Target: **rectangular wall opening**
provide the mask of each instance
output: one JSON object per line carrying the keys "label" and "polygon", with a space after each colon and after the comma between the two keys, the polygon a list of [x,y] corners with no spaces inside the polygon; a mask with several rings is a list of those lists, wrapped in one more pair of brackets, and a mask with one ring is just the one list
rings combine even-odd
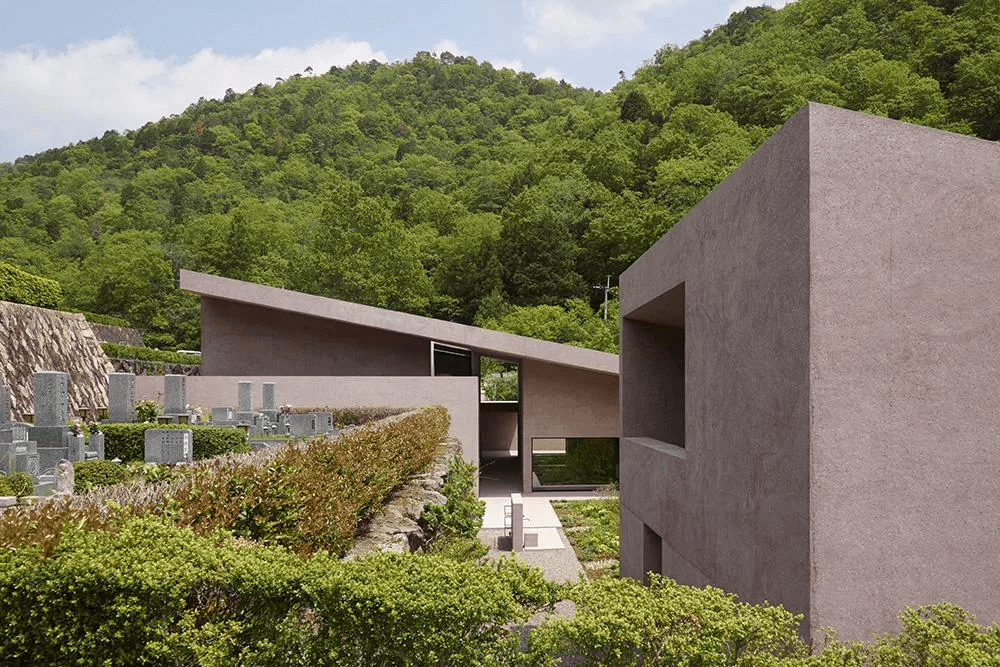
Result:
{"label": "rectangular wall opening", "polygon": [[653,573],[658,575],[662,575],[662,538],[653,530],[648,526],[643,524],[643,570],[645,583],[649,584],[649,574]]}
{"label": "rectangular wall opening", "polygon": [[597,487],[618,483],[619,438],[531,438],[532,490],[589,490]]}
{"label": "rectangular wall opening", "polygon": [[684,313],[685,305],[684,283],[680,283],[633,313],[622,322],[622,376],[630,379],[622,387],[622,419],[624,436],[641,442],[665,444],[678,448],[686,447],[685,382],[686,366]]}

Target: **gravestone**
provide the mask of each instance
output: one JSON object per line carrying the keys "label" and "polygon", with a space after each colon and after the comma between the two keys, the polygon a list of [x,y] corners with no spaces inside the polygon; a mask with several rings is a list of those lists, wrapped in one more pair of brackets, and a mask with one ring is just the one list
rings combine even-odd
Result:
{"label": "gravestone", "polygon": [[38,472],[43,474],[55,468],[59,461],[68,457],[68,439],[69,431],[65,425],[68,420],[68,375],[62,372],[48,371],[41,371],[34,374],[34,394],[35,417],[34,425],[29,428],[29,437],[36,445]]}
{"label": "gravestone", "polygon": [[68,449],[66,459],[73,462],[85,460],[85,454],[86,450],[85,437],[83,434],[78,435],[70,434],[67,437]]}
{"label": "gravestone", "polygon": [[68,377],[67,373],[52,371],[41,371],[34,374],[34,425],[42,427],[64,427],[69,418],[68,395]]}
{"label": "gravestone", "polygon": [[252,424],[256,413],[249,411],[237,411],[234,415],[234,421],[238,424]]}
{"label": "gravestone", "polygon": [[103,460],[105,457],[105,434],[99,431],[90,433],[89,438],[89,443],[85,458],[88,460],[92,458]]}
{"label": "gravestone", "polygon": [[171,464],[184,463],[189,463],[193,461],[193,440],[192,429],[147,429],[144,435],[144,459],[146,463],[167,463]]}
{"label": "gravestone", "polygon": [[186,387],[185,382],[187,378],[183,375],[164,375],[164,415],[178,415],[187,413],[186,407]]}
{"label": "gravestone", "polygon": [[234,421],[234,412],[232,408],[228,407],[212,407],[212,420],[213,424],[225,424]]}
{"label": "gravestone", "polygon": [[306,436],[316,434],[316,420],[313,414],[290,414],[285,416],[286,431],[288,435],[295,436]]}
{"label": "gravestone", "polygon": [[329,434],[333,433],[334,429],[333,417],[332,413],[311,413],[315,420],[315,433],[319,434],[322,433]]}
{"label": "gravestone", "polygon": [[248,381],[240,381],[238,384],[238,404],[237,411],[240,412],[248,413],[253,411],[252,402],[252,391],[253,383]]}
{"label": "gravestone", "polygon": [[276,394],[276,383],[270,382],[264,382],[262,385],[262,411],[268,418],[272,422],[277,422],[278,408]]}
{"label": "gravestone", "polygon": [[135,403],[135,376],[131,373],[110,373],[108,377],[108,395],[109,399],[108,414],[109,421],[119,423],[133,422],[136,418]]}
{"label": "gravestone", "polygon": [[0,382],[0,430],[10,429],[12,424],[11,417],[11,401],[9,388]]}

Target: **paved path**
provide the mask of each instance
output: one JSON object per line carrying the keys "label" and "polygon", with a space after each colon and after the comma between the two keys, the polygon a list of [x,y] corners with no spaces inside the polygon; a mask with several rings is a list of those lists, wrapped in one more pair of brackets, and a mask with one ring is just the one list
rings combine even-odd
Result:
{"label": "paved path", "polygon": [[[524,532],[538,535],[538,546],[525,549],[515,555],[524,563],[541,567],[547,579],[560,583],[577,580],[584,571],[571,546],[559,520],[552,508],[550,500],[567,498],[597,497],[593,494],[572,493],[567,495],[543,494],[523,495]],[[520,492],[520,472],[516,466],[517,459],[485,460],[480,478],[480,497],[486,504],[483,526],[478,536],[490,549],[488,557],[495,558],[511,554],[509,538],[502,540],[506,533],[504,522],[504,507],[510,504],[510,492]]]}

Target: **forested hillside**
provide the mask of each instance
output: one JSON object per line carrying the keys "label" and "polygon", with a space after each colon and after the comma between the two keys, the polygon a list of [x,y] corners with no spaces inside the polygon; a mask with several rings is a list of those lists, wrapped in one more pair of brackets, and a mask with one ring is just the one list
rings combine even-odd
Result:
{"label": "forested hillside", "polygon": [[174,287],[179,267],[468,323],[473,322],[613,350],[617,334],[597,316],[606,276],[614,278],[689,210],[808,99],[996,140],[1000,137],[1000,0],[800,0],[780,10],[748,8],[685,47],[665,46],[631,78],[604,94],[446,54],[417,54],[411,61],[386,65],[373,61],[323,73],[303,72],[216,100],[200,100],[176,116],[0,166],[0,259],[61,282],[67,306],[129,318],[159,346],[198,346],[198,302]]}

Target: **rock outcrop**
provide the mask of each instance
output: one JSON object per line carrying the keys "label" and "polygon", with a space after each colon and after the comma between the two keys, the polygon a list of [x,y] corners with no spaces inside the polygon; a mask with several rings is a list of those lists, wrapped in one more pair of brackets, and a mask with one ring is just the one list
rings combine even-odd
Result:
{"label": "rock outcrop", "polygon": [[448,501],[440,492],[449,466],[448,462],[455,453],[460,453],[461,447],[456,438],[446,437],[444,451],[436,457],[426,472],[411,478],[390,498],[379,515],[373,518],[355,541],[354,547],[345,555],[344,560],[351,560],[372,551],[409,552],[418,550],[426,543],[426,537],[418,522],[426,503],[443,505]]}

